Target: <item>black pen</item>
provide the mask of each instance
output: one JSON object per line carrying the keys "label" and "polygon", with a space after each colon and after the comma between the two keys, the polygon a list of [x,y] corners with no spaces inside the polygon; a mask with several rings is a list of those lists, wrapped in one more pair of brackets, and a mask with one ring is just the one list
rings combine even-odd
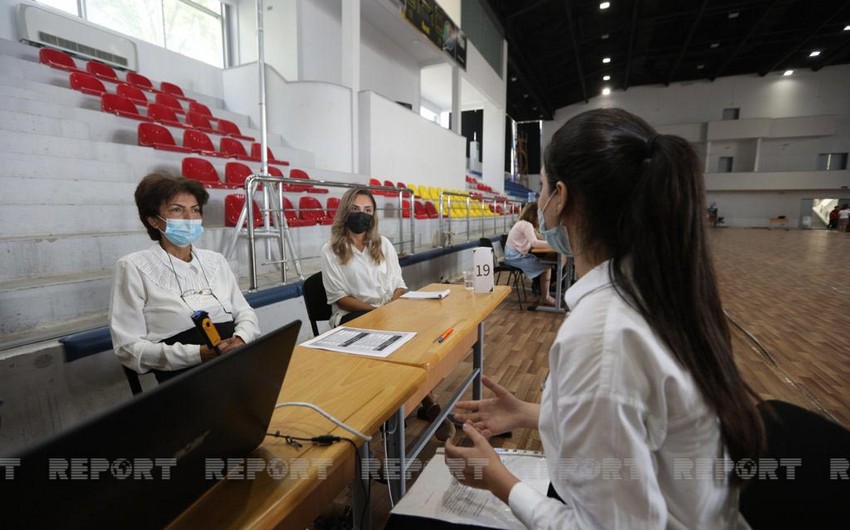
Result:
{"label": "black pen", "polygon": [[365,332],[360,332],[362,333],[359,333],[355,336],[347,340],[341,344],[340,345],[341,347],[345,347],[349,346],[355,342],[369,335]]}
{"label": "black pen", "polygon": [[375,351],[381,351],[393,343],[401,338],[401,336],[399,335],[395,335],[385,341],[376,348],[375,347]]}

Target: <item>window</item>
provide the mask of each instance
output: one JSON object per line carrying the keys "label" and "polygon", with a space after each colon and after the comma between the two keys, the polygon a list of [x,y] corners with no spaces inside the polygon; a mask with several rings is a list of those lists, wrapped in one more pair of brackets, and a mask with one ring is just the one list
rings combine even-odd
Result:
{"label": "window", "polygon": [[137,38],[218,67],[224,67],[223,7],[219,0],[78,0],[41,0],[43,4],[80,16],[80,7],[87,20],[127,35]]}
{"label": "window", "polygon": [[848,153],[827,153],[823,154],[818,154],[817,170],[822,171],[826,171],[843,170],[847,169],[847,165]]}
{"label": "window", "polygon": [[738,108],[727,108],[723,110],[722,116],[722,120],[735,120],[739,119],[740,109]]}
{"label": "window", "polygon": [[733,171],[733,157],[719,157],[718,166],[718,173],[729,173]]}

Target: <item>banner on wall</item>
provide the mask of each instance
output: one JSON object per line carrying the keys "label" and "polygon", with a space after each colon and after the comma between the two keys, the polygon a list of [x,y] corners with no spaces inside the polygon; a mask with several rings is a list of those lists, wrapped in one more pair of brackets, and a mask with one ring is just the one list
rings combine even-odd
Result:
{"label": "banner on wall", "polygon": [[464,71],[466,67],[466,48],[467,42],[466,37],[463,33],[440,6],[433,0],[405,0],[402,15],[406,20],[457,63]]}

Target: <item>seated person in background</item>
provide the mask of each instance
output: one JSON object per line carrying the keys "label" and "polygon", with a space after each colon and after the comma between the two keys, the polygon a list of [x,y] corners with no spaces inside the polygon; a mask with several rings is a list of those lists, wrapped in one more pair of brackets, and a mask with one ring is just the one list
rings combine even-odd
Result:
{"label": "seated person in background", "polygon": [[[327,295],[328,303],[332,305],[333,311],[330,321],[331,328],[343,324],[397,299],[408,291],[402,276],[396,250],[390,241],[379,233],[376,201],[370,192],[363,188],[351,188],[342,196],[331,230],[331,240],[323,245],[321,252],[323,284]],[[440,412],[440,407],[429,394],[422,402],[422,406],[417,414],[420,418],[433,421]]]}
{"label": "seated person in background", "polygon": [[219,345],[220,353],[225,353],[259,336],[258,317],[246,301],[224,256],[219,253],[192,247],[203,232],[202,213],[209,196],[201,184],[196,181],[154,172],[142,179],[135,192],[135,199],[141,221],[155,245],[123,257],[116,262],[109,312],[109,317],[113,346],[116,355],[125,366],[139,373],[153,371],[158,381],[162,382],[185,370],[216,357],[217,353],[208,347],[191,319],[192,312],[202,310],[207,312],[223,340]]}
{"label": "seated person in background", "polygon": [[555,299],[549,295],[549,289],[551,274],[551,265],[541,262],[539,258],[530,252],[532,248],[548,248],[546,241],[538,236],[537,230],[538,226],[538,212],[536,203],[529,203],[524,207],[516,224],[511,228],[506,242],[505,255],[505,264],[521,269],[527,278],[532,279],[541,276],[540,290],[542,297],[537,304],[555,305]]}

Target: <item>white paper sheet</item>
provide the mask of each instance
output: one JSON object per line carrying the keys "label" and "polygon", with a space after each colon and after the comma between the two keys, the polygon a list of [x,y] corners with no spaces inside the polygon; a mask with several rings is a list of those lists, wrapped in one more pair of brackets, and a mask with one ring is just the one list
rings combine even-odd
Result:
{"label": "white paper sheet", "polygon": [[387,357],[415,336],[416,332],[405,332],[365,329],[340,326],[301,344],[305,347],[335,351],[352,354],[383,358]]}
{"label": "white paper sheet", "polygon": [[[451,523],[475,525],[507,530],[524,530],[525,526],[513,515],[509,507],[488,491],[471,488],[460,484],[452,475],[446,463],[443,449],[439,448],[433,458],[427,465],[408,492],[392,510],[393,514],[408,515],[443,520]],[[524,451],[498,451],[507,468],[524,482],[545,495],[548,488],[549,480],[545,459],[542,454]]]}
{"label": "white paper sheet", "polygon": [[402,295],[401,298],[412,299],[441,299],[447,297],[451,292],[450,288],[443,291],[410,291]]}

